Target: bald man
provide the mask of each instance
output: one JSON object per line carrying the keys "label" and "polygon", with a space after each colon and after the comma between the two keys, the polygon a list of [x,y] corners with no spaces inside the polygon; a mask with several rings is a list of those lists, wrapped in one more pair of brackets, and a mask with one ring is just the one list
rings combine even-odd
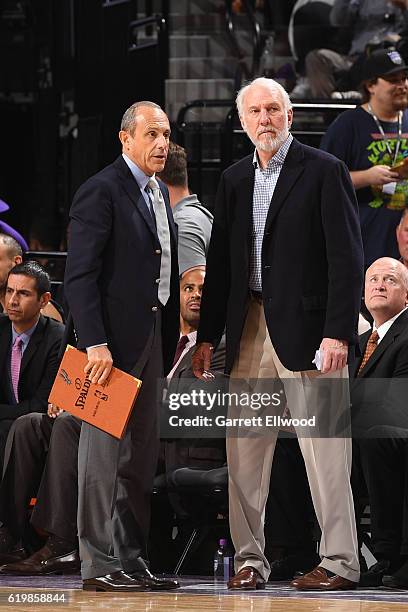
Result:
{"label": "bald man", "polygon": [[[360,504],[362,488],[368,492],[371,514],[371,539],[373,551],[377,561],[366,573],[361,575],[360,585],[366,587],[382,586],[384,576],[398,571],[408,555],[408,528],[404,514],[408,508],[408,434],[407,401],[408,371],[408,269],[398,260],[391,258],[379,258],[367,269],[365,280],[365,303],[374,320],[373,328],[360,336],[361,359],[354,364],[350,373],[353,380],[351,387],[353,432],[357,439],[353,440],[353,466],[352,479],[356,509]],[[402,587],[408,588],[408,567]]]}

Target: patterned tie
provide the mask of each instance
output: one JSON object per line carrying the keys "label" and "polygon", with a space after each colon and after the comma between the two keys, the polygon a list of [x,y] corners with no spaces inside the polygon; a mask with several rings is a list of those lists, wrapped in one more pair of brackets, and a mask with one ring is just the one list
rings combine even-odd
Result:
{"label": "patterned tie", "polygon": [[179,359],[189,339],[187,335],[184,335],[180,337],[180,338],[177,345],[175,354],[173,362],[173,367],[175,366]]}
{"label": "patterned tie", "polygon": [[167,303],[170,293],[171,259],[170,238],[170,234],[165,204],[164,200],[157,181],[152,177],[148,183],[148,187],[153,191],[153,209],[155,214],[157,231],[158,236],[161,247],[161,254],[160,277],[158,292],[158,296],[159,300],[163,306]]}
{"label": "patterned tie", "polygon": [[363,358],[359,367],[358,374],[360,374],[361,370],[364,368],[377,346],[379,337],[378,333],[375,329],[371,334],[368,340]]}
{"label": "patterned tie", "polygon": [[18,395],[18,387],[20,371],[22,356],[22,349],[23,341],[21,338],[17,338],[14,343],[12,347],[11,358],[11,380],[15,399],[18,404],[19,400]]}

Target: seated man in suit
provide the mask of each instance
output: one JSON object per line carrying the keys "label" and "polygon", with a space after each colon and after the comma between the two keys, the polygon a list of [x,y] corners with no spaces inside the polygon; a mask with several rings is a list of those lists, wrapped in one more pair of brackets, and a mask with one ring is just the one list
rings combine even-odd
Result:
{"label": "seated man in suit", "polygon": [[[361,359],[350,366],[353,431],[353,458],[352,481],[357,514],[362,491],[367,490],[371,512],[371,538],[374,555],[378,561],[366,572],[361,575],[360,586],[381,586],[384,575],[396,573],[408,555],[408,533],[404,533],[404,515],[408,502],[408,419],[406,415],[408,380],[408,269],[400,262],[391,258],[380,258],[367,269],[365,283],[365,303],[374,320],[374,327],[360,336]],[[406,571],[406,581],[404,586],[408,588],[408,571]]]}
{"label": "seated man in suit", "polygon": [[[191,382],[197,387],[197,381],[192,374],[191,358],[196,342],[196,338],[200,317],[201,296],[205,275],[205,264],[183,270],[180,279],[180,336],[175,355],[172,369],[167,377],[167,396],[171,393],[188,392]],[[190,524],[190,508],[185,508],[184,499],[173,490],[168,494],[167,505],[161,496],[160,503],[153,505],[150,544],[151,563],[154,571],[167,571],[175,565],[180,552],[191,533]],[[177,468],[188,467],[206,470],[220,467],[226,463],[225,442],[224,438],[198,438],[163,438],[161,443],[157,475],[167,475]],[[212,365],[212,372],[223,372],[225,363],[225,343],[224,338],[214,353]],[[205,574],[209,563],[207,554],[196,555],[193,567],[189,565],[189,571]],[[178,518],[178,535],[174,542],[172,536],[174,523],[174,513]],[[213,542],[211,552],[211,563],[214,548],[217,543]],[[196,414],[196,406],[190,409]]]}
{"label": "seated man in suit", "polygon": [[58,367],[58,355],[64,330],[63,325],[41,315],[41,309],[51,300],[49,276],[37,262],[27,262],[13,267],[8,276],[5,298],[5,314],[0,314],[0,468],[2,466],[8,432],[15,419],[23,415],[34,412],[46,412],[48,396]]}
{"label": "seated man in suit", "polygon": [[[47,414],[35,412],[18,418],[11,428],[8,439],[8,454],[0,489],[0,560],[0,574],[33,575],[79,572],[79,562],[77,536],[78,470],[78,445],[82,422],[71,415],[49,406]],[[46,543],[39,539],[35,530],[48,533]],[[30,498],[36,498],[36,502],[30,518],[29,513]]]}

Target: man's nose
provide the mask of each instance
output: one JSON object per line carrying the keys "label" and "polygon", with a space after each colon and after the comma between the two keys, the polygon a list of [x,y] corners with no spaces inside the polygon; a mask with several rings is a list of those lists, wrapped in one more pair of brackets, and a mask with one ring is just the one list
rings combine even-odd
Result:
{"label": "man's nose", "polygon": [[260,123],[264,125],[269,123],[270,122],[270,118],[268,113],[266,109],[261,109],[260,118]]}

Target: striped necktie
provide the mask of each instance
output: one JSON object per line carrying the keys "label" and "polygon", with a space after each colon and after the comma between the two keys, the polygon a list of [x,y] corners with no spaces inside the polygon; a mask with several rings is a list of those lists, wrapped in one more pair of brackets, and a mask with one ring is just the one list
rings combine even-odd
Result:
{"label": "striped necktie", "polygon": [[22,357],[22,352],[23,340],[20,338],[16,338],[12,347],[11,356],[11,379],[15,400],[17,404],[19,402],[18,391],[18,387],[19,379]]}

